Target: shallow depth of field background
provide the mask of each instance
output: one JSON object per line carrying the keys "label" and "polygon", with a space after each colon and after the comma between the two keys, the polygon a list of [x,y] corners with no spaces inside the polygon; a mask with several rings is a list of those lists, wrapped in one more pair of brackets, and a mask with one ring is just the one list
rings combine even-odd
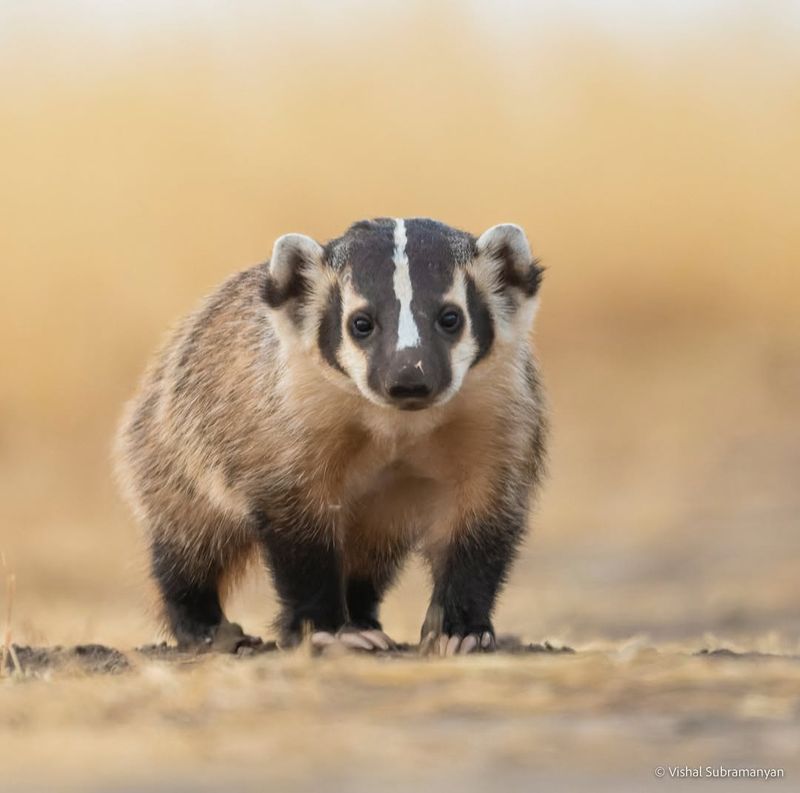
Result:
{"label": "shallow depth of field background", "polygon": [[[506,2],[68,3],[0,5],[0,564],[16,576],[13,640],[33,644],[104,642],[126,649],[155,639],[140,539],[110,480],[108,452],[116,419],[149,355],[167,327],[231,272],[267,258],[277,235],[298,230],[325,241],[362,216],[431,216],[477,233],[502,220],[522,224],[547,271],[535,337],[552,403],[551,472],[526,549],[496,616],[498,630],[586,649],[650,646],[690,651],[712,646],[790,654],[800,651],[800,261],[800,8],[793,2],[704,2],[674,4]],[[386,629],[398,640],[415,640],[428,593],[422,570],[412,565],[384,607]],[[274,601],[261,576],[255,574],[229,608],[248,630],[268,635]],[[797,691],[788,715],[800,717]]]}

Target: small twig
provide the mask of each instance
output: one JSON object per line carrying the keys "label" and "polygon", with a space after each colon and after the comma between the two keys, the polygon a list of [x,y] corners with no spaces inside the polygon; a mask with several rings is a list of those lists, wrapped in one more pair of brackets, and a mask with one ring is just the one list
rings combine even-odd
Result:
{"label": "small twig", "polygon": [[16,649],[13,645],[9,645],[9,653],[12,659],[14,665],[15,671],[18,676],[22,676],[22,668],[17,655]]}
{"label": "small twig", "polygon": [[[5,674],[8,656],[11,657],[16,674],[21,675],[22,669],[15,649],[11,641],[12,635],[12,620],[13,608],[16,586],[16,576],[12,573],[8,573],[6,580],[6,593],[7,597],[6,612],[6,622],[5,627],[2,660],[0,664],[0,674]],[[5,556],[0,554],[2,558],[3,568],[6,569],[5,560]]]}
{"label": "small twig", "polygon": [[[4,677],[6,673],[6,665],[8,657],[8,644],[5,637],[2,646],[2,652],[0,656],[0,677]],[[6,561],[4,552],[0,550],[0,564],[2,567],[3,572],[6,572]]]}

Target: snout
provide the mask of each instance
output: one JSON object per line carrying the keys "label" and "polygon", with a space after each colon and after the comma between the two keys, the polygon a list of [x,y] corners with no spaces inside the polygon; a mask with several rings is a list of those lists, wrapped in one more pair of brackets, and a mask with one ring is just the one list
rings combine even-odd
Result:
{"label": "snout", "polygon": [[389,400],[397,407],[404,410],[418,410],[429,406],[435,395],[436,385],[430,373],[426,373],[424,363],[418,359],[411,360],[407,359],[398,362],[388,373],[385,383],[385,393]]}

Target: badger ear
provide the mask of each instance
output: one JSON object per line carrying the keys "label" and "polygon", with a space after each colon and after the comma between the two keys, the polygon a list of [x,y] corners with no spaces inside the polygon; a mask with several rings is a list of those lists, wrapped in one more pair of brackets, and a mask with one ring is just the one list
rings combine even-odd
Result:
{"label": "badger ear", "polygon": [[263,294],[265,300],[271,308],[280,308],[289,300],[305,298],[310,292],[314,272],[322,266],[323,258],[323,248],[313,239],[305,235],[290,232],[278,238],[274,245],[272,255],[267,267],[267,274]]}
{"label": "badger ear", "polygon": [[484,266],[488,268],[494,291],[502,292],[510,288],[518,289],[525,297],[533,297],[538,290],[543,271],[532,256],[528,241],[522,228],[514,224],[507,223],[493,226],[482,234],[477,241],[477,249],[483,261]]}

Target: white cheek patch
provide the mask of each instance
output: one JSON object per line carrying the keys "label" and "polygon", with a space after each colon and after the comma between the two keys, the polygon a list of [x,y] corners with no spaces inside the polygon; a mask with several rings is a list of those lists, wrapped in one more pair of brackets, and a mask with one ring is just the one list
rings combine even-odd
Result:
{"label": "white cheek patch", "polygon": [[458,306],[461,310],[464,317],[464,326],[460,339],[451,350],[450,356],[451,372],[451,383],[437,402],[441,404],[447,401],[459,391],[467,374],[478,353],[478,346],[473,334],[470,315],[468,310],[466,280],[463,271],[457,269],[455,273],[452,287],[444,297],[443,302]]}
{"label": "white cheek patch", "polygon": [[394,248],[393,261],[395,265],[393,283],[395,295],[400,304],[400,309],[397,336],[397,350],[419,346],[421,341],[418,328],[411,307],[413,291],[410,275],[409,263],[406,251],[407,238],[404,220],[396,218],[394,232]]}
{"label": "white cheek patch", "polygon": [[372,402],[383,405],[383,401],[373,392],[368,383],[368,361],[364,349],[357,345],[348,331],[347,320],[354,312],[364,308],[366,304],[365,299],[353,288],[351,278],[345,278],[342,287],[342,325],[341,329],[342,339],[338,354],[338,359],[342,367],[352,379],[361,394]]}

